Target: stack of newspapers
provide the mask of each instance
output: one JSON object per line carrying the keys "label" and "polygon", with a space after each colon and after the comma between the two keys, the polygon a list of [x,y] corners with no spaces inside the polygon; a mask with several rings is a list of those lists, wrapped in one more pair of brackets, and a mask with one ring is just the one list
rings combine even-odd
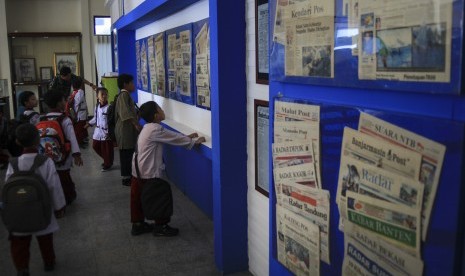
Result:
{"label": "stack of newspapers", "polygon": [[297,275],[319,275],[319,267],[320,259],[329,264],[329,233],[330,205],[329,192],[322,189],[320,162],[320,106],[280,101],[276,101],[274,117],[274,142],[272,146],[274,185],[277,200],[276,209],[278,260],[291,271]]}
{"label": "stack of newspapers", "polygon": [[423,275],[423,262],[421,256],[421,240],[425,240],[432,207],[438,184],[445,151],[445,146],[368,114],[361,112],[358,131],[347,127],[344,130],[341,152],[341,158],[336,199],[340,215],[339,229],[344,232],[345,243],[342,275]]}

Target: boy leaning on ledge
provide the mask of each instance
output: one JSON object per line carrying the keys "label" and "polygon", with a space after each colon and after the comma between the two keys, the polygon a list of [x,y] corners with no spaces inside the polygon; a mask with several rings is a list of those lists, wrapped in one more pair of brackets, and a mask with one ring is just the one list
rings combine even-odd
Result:
{"label": "boy leaning on ledge", "polygon": [[[195,145],[205,142],[205,137],[200,137],[195,133],[187,136],[176,132],[165,129],[160,123],[165,119],[165,114],[155,101],[150,101],[145,103],[140,107],[139,114],[146,122],[142,130],[139,135],[132,163],[131,195],[130,202],[132,228],[131,235],[139,235],[144,233],[153,232],[153,236],[175,236],[179,233],[178,229],[170,227],[168,224],[173,213],[173,202],[171,190],[169,183],[162,178],[164,175],[164,166],[162,158],[163,148],[163,144],[182,146],[191,149]],[[155,225],[153,226],[145,222],[145,219],[155,220]]]}

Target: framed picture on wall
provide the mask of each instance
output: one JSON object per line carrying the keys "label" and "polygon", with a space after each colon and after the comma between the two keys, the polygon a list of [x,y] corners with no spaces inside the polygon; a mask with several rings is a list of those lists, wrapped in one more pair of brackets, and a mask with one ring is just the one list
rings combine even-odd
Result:
{"label": "framed picture on wall", "polygon": [[268,6],[269,0],[255,0],[255,43],[256,49],[255,53],[256,57],[256,83],[263,84],[269,84],[269,63],[268,58],[269,46],[268,41],[269,17]]}
{"label": "framed picture on wall", "polygon": [[70,68],[72,73],[76,75],[80,75],[79,53],[75,52],[73,53],[55,53],[54,56],[54,71],[55,75],[59,73],[61,68],[65,66],[69,67]]}
{"label": "framed picture on wall", "polygon": [[15,58],[14,60],[15,72],[15,82],[31,82],[36,81],[35,60],[34,58]]}
{"label": "framed picture on wall", "polygon": [[255,144],[255,189],[259,192],[268,197],[269,195],[269,102],[255,99],[254,102]]}
{"label": "framed picture on wall", "polygon": [[53,68],[51,67],[40,67],[40,80],[43,81],[48,81],[52,80],[53,76]]}

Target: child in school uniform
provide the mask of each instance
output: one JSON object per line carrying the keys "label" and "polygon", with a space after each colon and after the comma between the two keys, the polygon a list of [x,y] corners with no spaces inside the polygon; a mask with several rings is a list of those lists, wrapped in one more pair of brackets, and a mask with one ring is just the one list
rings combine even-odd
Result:
{"label": "child in school uniform", "polygon": [[[74,119],[74,130],[78,144],[82,146],[86,146],[88,141],[88,134],[87,130],[84,126],[86,125],[87,121],[87,105],[85,95],[83,78],[77,76],[72,82],[73,92],[68,100],[69,108],[72,109],[72,115]],[[70,110],[66,110],[67,112]]]}
{"label": "child in school uniform", "polygon": [[[33,233],[22,233],[12,232],[9,237],[10,243],[10,250],[13,261],[19,275],[29,275],[30,244],[33,234],[38,242],[44,265],[44,270],[49,271],[53,270],[55,265],[55,253],[53,243],[53,233],[59,229],[56,218],[64,216],[65,200],[59,178],[56,171],[54,163],[51,159],[47,159],[44,164],[37,168],[35,172],[42,176],[49,190],[53,208],[55,215],[52,215],[50,224],[44,229]],[[32,165],[37,154],[37,149],[39,142],[39,136],[38,131],[34,125],[27,123],[19,126],[16,130],[16,136],[17,142],[21,144],[24,148],[23,153],[18,159],[18,168],[21,170],[28,170]],[[5,182],[13,173],[13,166],[10,164],[7,171]]]}
{"label": "child in school uniform", "polygon": [[[83,164],[81,157],[80,149],[77,141],[72,122],[69,117],[65,116],[61,121],[62,130],[66,140],[70,141],[71,147],[71,152],[63,164],[56,164],[57,173],[58,173],[66,200],[66,204],[69,205],[74,201],[77,196],[74,183],[71,177],[70,170],[74,159],[74,164],[81,167]],[[61,116],[64,116],[63,111],[66,105],[66,102],[64,96],[60,91],[55,90],[51,90],[43,97],[50,110],[45,117],[50,119],[56,119]]]}
{"label": "child in school uniform", "polygon": [[[205,137],[200,137],[195,133],[186,136],[166,129],[159,123],[165,119],[165,114],[155,101],[150,101],[145,103],[140,107],[139,114],[146,122],[142,130],[139,135],[132,163],[131,196],[130,203],[132,228],[131,235],[138,235],[153,231],[153,236],[176,236],[179,232],[179,230],[168,225],[172,215],[172,196],[170,187],[168,182],[163,179],[164,173],[164,166],[162,158],[163,148],[163,144],[167,144],[179,146],[183,146],[190,150],[195,145],[205,142]],[[142,189],[144,185],[156,185],[158,194],[154,195],[153,202],[159,210],[165,210],[154,216],[155,225],[153,226],[144,221],[148,214],[144,214],[142,207],[141,196]]]}
{"label": "child in school uniform", "polygon": [[94,112],[94,116],[85,126],[86,129],[90,126],[96,126],[93,135],[93,144],[92,146],[94,150],[99,156],[103,158],[102,168],[102,172],[108,171],[112,167],[114,158],[114,145],[112,140],[110,139],[108,131],[108,124],[107,111],[109,106],[108,103],[108,89],[101,87],[97,88],[98,102]]}
{"label": "child in school uniform", "polygon": [[20,102],[25,108],[25,109],[22,115],[21,113],[20,120],[22,122],[28,122],[34,125],[38,123],[40,119],[40,114],[33,109],[38,106],[38,102],[37,98],[33,92],[31,91],[25,91],[20,94],[19,99],[20,97]]}

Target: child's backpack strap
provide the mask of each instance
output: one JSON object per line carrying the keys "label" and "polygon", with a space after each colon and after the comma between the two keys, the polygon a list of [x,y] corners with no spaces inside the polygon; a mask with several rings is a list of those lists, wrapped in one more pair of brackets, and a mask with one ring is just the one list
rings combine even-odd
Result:
{"label": "child's backpack strap", "polygon": [[[37,154],[34,159],[34,161],[30,169],[29,168],[29,172],[33,172],[38,168],[41,166],[47,161],[48,157],[45,156],[40,154]],[[17,160],[16,161],[17,163]]]}
{"label": "child's backpack strap", "polygon": [[14,173],[19,171],[18,161],[18,157],[14,157],[9,159],[11,160],[9,161],[12,166],[13,170],[13,174]]}

